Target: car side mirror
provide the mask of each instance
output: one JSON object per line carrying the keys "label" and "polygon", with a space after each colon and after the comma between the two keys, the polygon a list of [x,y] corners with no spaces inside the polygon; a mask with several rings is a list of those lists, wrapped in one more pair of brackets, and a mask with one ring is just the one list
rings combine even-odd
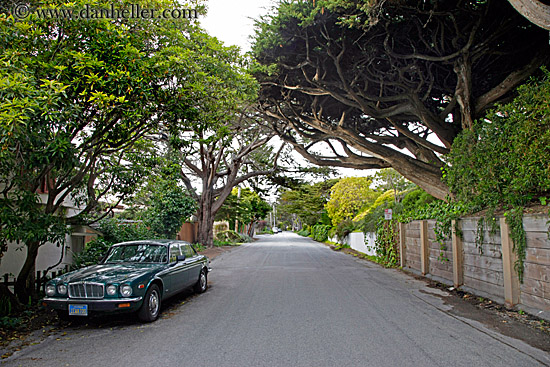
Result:
{"label": "car side mirror", "polygon": [[176,258],[177,263],[178,262],[183,261],[187,258],[186,257],[185,255],[178,255]]}

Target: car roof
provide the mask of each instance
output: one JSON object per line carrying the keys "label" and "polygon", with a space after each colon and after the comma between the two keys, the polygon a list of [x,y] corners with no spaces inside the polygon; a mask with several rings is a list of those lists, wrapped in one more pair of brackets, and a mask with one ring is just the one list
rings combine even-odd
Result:
{"label": "car roof", "polygon": [[130,241],[118,243],[113,245],[114,246],[134,245],[137,244],[148,244],[155,245],[168,246],[171,244],[189,244],[190,246],[190,243],[185,241],[179,240],[161,239],[155,240],[157,239],[153,240],[144,240]]}

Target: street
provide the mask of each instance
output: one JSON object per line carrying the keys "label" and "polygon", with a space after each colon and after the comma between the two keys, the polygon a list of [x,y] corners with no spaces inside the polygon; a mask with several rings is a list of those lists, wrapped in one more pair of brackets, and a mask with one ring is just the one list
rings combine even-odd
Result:
{"label": "street", "polygon": [[453,313],[444,291],[427,287],[426,283],[394,269],[384,269],[379,266],[330,249],[309,239],[287,232],[274,235],[257,236],[258,241],[241,246],[214,259],[207,292],[197,296],[189,294],[163,311],[160,319],[152,324],[142,324],[132,317],[119,322],[111,320],[70,327],[57,332],[40,343],[24,348],[2,363],[7,366],[239,366],[530,366],[550,365],[550,354],[509,336],[505,336],[479,322]]}

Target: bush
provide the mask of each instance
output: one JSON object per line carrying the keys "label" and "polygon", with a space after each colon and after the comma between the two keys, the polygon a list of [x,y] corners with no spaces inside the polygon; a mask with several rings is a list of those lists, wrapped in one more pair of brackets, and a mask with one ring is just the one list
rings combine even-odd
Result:
{"label": "bush", "polygon": [[329,231],[332,227],[328,225],[317,224],[312,227],[312,230],[311,235],[314,240],[321,242],[327,241],[328,239],[328,235]]}
{"label": "bush", "polygon": [[375,249],[379,259],[379,263],[387,267],[393,267],[397,265],[399,258],[398,237],[397,220],[384,220],[383,218],[379,220],[376,232]]}
{"label": "bush", "polygon": [[341,242],[347,237],[349,233],[353,232],[356,228],[356,227],[355,223],[351,220],[348,219],[341,222],[333,229],[330,231],[332,232],[336,235],[339,241]]}
{"label": "bush", "polygon": [[215,237],[215,240],[222,242],[233,243],[241,242],[242,238],[240,234],[235,231],[229,230],[223,230],[225,231],[218,232]]}
{"label": "bush", "polygon": [[159,238],[159,237],[155,232],[151,230],[141,221],[127,221],[115,219],[105,219],[100,222],[99,226],[99,230],[103,233],[105,242],[116,243],[137,240],[141,240]]}
{"label": "bush", "polygon": [[518,96],[512,103],[498,107],[488,113],[485,119],[477,122],[473,131],[467,130],[461,133],[455,140],[448,158],[449,164],[446,170],[445,180],[452,192],[456,194],[456,199],[484,207],[495,207],[503,204],[507,207],[522,206],[539,197],[545,197],[550,194],[550,120],[550,73],[545,70],[542,80],[530,82],[518,88]]}
{"label": "bush", "polygon": [[79,254],[75,255],[73,268],[78,269],[87,266],[93,265],[98,263],[107,252],[112,244],[113,243],[109,242],[102,238],[97,238],[86,244],[86,246],[83,252]]}

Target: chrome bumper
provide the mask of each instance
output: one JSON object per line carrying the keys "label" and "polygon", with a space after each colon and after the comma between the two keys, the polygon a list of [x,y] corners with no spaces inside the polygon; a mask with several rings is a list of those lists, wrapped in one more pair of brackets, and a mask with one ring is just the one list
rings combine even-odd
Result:
{"label": "chrome bumper", "polygon": [[64,302],[83,303],[118,303],[139,302],[144,298],[140,296],[140,297],[127,298],[109,299],[96,299],[74,298],[53,298],[47,297],[42,300],[45,302],[53,302],[60,303]]}

